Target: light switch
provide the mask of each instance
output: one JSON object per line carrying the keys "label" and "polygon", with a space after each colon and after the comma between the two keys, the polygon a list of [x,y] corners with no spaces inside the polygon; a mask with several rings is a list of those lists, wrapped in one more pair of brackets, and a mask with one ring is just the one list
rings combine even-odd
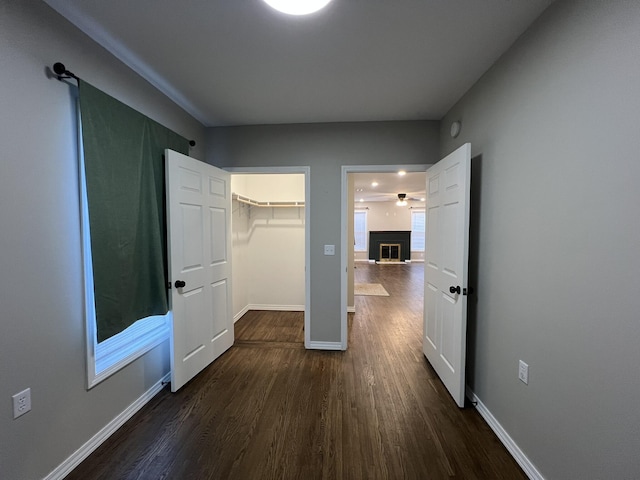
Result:
{"label": "light switch", "polygon": [[334,255],[335,255],[335,245],[324,245],[324,255],[329,255],[327,256]]}

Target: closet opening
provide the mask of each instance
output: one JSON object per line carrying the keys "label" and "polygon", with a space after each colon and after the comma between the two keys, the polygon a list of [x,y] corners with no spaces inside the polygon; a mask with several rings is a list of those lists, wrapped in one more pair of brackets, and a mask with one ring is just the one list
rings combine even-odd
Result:
{"label": "closet opening", "polygon": [[[236,325],[237,341],[248,341],[298,343],[307,346],[309,342],[309,278],[306,266],[309,262],[308,207],[308,168],[281,168],[268,169],[229,169],[231,176],[232,206],[231,226],[232,230],[232,289],[234,322],[242,321]],[[243,324],[249,322],[251,326],[249,337],[242,339]]]}

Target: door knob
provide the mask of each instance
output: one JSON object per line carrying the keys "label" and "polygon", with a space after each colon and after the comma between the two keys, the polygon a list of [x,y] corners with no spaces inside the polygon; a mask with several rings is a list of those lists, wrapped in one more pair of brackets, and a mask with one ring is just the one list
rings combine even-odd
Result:
{"label": "door knob", "polygon": [[450,286],[449,289],[450,293],[453,294],[455,293],[460,294],[461,290],[460,291],[460,286]]}
{"label": "door knob", "polygon": [[176,280],[174,284],[176,288],[182,288],[186,286],[186,282],[181,280]]}

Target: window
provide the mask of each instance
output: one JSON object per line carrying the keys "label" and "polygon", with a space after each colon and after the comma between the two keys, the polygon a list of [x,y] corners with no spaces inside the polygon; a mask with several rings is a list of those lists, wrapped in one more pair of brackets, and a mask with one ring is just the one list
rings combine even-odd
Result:
{"label": "window", "polygon": [[354,251],[367,251],[367,210],[362,210],[360,211],[355,211],[354,216],[354,238],[355,242]]}
{"label": "window", "polygon": [[89,216],[84,165],[84,155],[80,147],[80,182],[81,204],[81,226],[82,234],[85,301],[85,310],[87,345],[87,387],[91,388],[136,359],[143,355],[169,337],[169,321],[170,312],[165,315],[153,316],[139,320],[121,332],[103,341],[98,342],[95,305],[93,269],[89,223]]}
{"label": "window", "polygon": [[425,251],[425,210],[412,210],[411,215],[411,251]]}
{"label": "window", "polygon": [[85,293],[88,389],[168,339],[171,314],[168,310],[166,240],[163,154],[166,148],[188,153],[188,140],[79,79],[79,155],[82,237]]}

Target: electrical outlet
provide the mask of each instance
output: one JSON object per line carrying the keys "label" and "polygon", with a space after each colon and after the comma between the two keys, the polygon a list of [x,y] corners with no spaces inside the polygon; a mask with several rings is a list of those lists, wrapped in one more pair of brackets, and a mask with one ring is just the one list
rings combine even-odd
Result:
{"label": "electrical outlet", "polygon": [[518,377],[523,383],[528,384],[528,381],[529,365],[521,360],[519,360],[519,368]]}
{"label": "electrical outlet", "polygon": [[31,395],[30,388],[28,388],[12,396],[13,402],[13,407],[14,419],[18,418],[26,413],[31,410]]}

